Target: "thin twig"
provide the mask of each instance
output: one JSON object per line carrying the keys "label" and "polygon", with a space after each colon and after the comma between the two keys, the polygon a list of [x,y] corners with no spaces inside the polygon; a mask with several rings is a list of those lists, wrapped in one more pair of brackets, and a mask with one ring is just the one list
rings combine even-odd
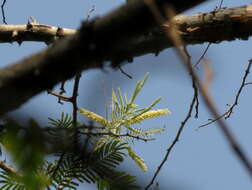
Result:
{"label": "thin twig", "polygon": [[[177,51],[176,51],[181,61],[185,66],[187,70],[191,73],[193,80],[196,82],[200,92],[206,105],[210,112],[215,118],[219,117],[219,115],[218,111],[209,94],[207,89],[203,86],[201,81],[191,64],[188,64],[187,58],[184,52],[179,47],[183,46],[183,43],[175,27],[174,25],[174,27],[170,27],[170,29],[166,31],[167,38],[171,40],[176,48]],[[238,142],[233,134],[229,129],[229,127],[222,119],[218,119],[220,120],[217,120],[220,129],[223,135],[226,139],[227,140],[230,147],[233,151],[234,153],[239,159],[252,178],[252,166],[250,161],[245,153],[240,146]],[[145,1],[151,10],[158,24],[163,23],[166,19],[162,16],[157,7],[157,6],[154,1],[150,0],[145,0]],[[167,9],[167,16],[170,20],[174,14],[172,10],[171,9]]]}
{"label": "thin twig", "polygon": [[[87,127],[88,133],[86,136],[86,139],[85,139],[83,148],[84,152],[83,156],[84,155],[86,155],[88,151],[88,147],[91,137],[91,135],[89,135],[92,131],[93,130],[96,128],[93,126],[93,122],[91,119],[89,122],[89,126],[92,126],[88,128]],[[105,129],[105,126],[100,126],[104,129]]]}
{"label": "thin twig", "polygon": [[73,108],[73,113],[72,111],[73,117],[73,126],[76,127],[77,125],[77,113],[78,109],[77,102],[78,91],[80,79],[81,77],[81,73],[77,73],[74,80],[74,84],[73,91],[71,99],[72,104]]}
{"label": "thin twig", "polygon": [[226,117],[225,115],[225,119],[229,118],[230,116],[233,112],[234,107],[237,105],[238,105],[238,103],[239,97],[245,85],[246,79],[250,71],[250,69],[252,62],[252,58],[251,60],[250,58],[249,63],[246,70],[245,69],[245,73],[243,77],[242,82],[239,89],[238,90],[237,94],[236,95],[235,100],[232,106],[230,107],[229,112],[227,115]]}
{"label": "thin twig", "polygon": [[222,5],[224,0],[221,0],[220,4],[219,5],[219,9],[221,9]]}
{"label": "thin twig", "polygon": [[[170,154],[177,142],[178,142],[184,128],[186,124],[191,117],[191,116],[194,106],[196,111],[195,118],[199,117],[198,116],[198,108],[199,104],[198,97],[198,90],[195,79],[194,78],[191,72],[189,72],[189,73],[191,77],[193,90],[194,90],[194,94],[189,109],[185,118],[181,123],[180,128],[179,126],[178,130],[174,139],[167,149],[164,157],[154,174],[151,180],[147,186],[146,185],[145,190],[148,190],[153,184],[156,178],[160,172],[166,161],[167,161]],[[160,15],[156,15],[158,14],[155,8],[155,4],[154,6],[151,1],[147,2],[151,10],[155,16],[157,20],[160,18]],[[191,57],[186,48],[186,46],[183,46],[183,50],[187,59],[187,64],[190,64],[191,66]],[[169,27],[172,28],[172,27],[173,26]]]}
{"label": "thin twig", "polygon": [[95,11],[95,6],[93,5],[91,9],[88,11],[86,19],[88,21],[89,20],[92,13],[93,12]]}
{"label": "thin twig", "polygon": [[[61,84],[60,90],[59,94],[61,95],[65,93],[66,92],[65,89],[65,82],[67,81],[62,81]],[[59,98],[58,101],[59,104],[64,104],[61,102],[61,98]]]}
{"label": "thin twig", "polygon": [[186,116],[184,120],[182,121],[180,126],[178,130],[174,139],[169,147],[167,148],[166,153],[164,157],[154,174],[150,182],[145,188],[145,190],[149,189],[154,182],[157,176],[161,170],[163,166],[167,160],[173,148],[179,140],[180,136],[181,135],[184,128],[187,122],[190,118],[195,104],[196,102],[196,98],[195,93],[192,100],[190,107]]}
{"label": "thin twig", "polygon": [[135,135],[128,133],[121,134],[117,134],[110,132],[99,132],[95,133],[91,132],[79,132],[82,134],[93,136],[107,136],[120,137],[118,138],[123,137],[130,137],[138,140],[142,140],[146,142],[147,141],[151,141],[156,139],[154,138],[146,138]]}
{"label": "thin twig", "polygon": [[194,65],[194,67],[197,67],[198,65],[202,60],[205,56],[212,43],[210,41],[202,54],[198,60]]}
{"label": "thin twig", "polygon": [[65,82],[64,80],[61,84],[60,90],[60,94],[64,94],[66,92],[64,87],[65,83]]}
{"label": "thin twig", "polygon": [[59,99],[67,102],[71,102],[72,101],[71,97],[68,97],[64,96],[60,93],[58,93],[48,89],[47,92],[47,93],[59,98]]}
{"label": "thin twig", "polygon": [[129,74],[124,71],[121,67],[122,66],[119,66],[119,70],[122,71],[120,72],[129,78],[132,79],[133,77]]}
{"label": "thin twig", "polygon": [[[78,135],[79,131],[77,127],[77,113],[78,109],[77,102],[78,91],[79,83],[81,75],[80,73],[77,73],[75,77],[74,83],[72,96],[71,97],[67,97],[62,95],[65,91],[64,86],[64,82],[62,82],[61,89],[60,93],[57,93],[50,90],[48,90],[48,93],[59,98],[59,103],[61,103],[60,99],[61,100],[72,103],[73,110],[72,113],[73,122],[72,123],[75,131],[74,134],[74,140],[76,151],[78,150]],[[52,176],[53,178],[56,174],[63,160],[66,153],[66,152],[61,153],[61,154],[57,164],[53,172]]]}
{"label": "thin twig", "polygon": [[78,135],[79,131],[77,127],[77,110],[78,112],[77,100],[79,84],[81,76],[81,73],[77,73],[75,77],[75,80],[73,89],[73,93],[71,99],[73,109],[72,113],[73,117],[73,126],[75,130],[74,137],[76,152],[78,149]]}
{"label": "thin twig", "polygon": [[[49,93],[57,97],[61,100],[68,101],[66,102],[71,102],[72,104],[73,109],[72,114],[73,121],[72,123],[75,131],[74,132],[74,140],[76,151],[78,150],[78,135],[79,131],[77,127],[77,110],[78,112],[77,101],[78,91],[79,83],[81,75],[80,73],[77,73],[75,77],[74,83],[72,96],[70,97],[66,97],[60,94],[54,92],[50,90],[48,90],[48,94]],[[60,166],[63,161],[64,157],[66,153],[67,152],[62,152],[55,168],[52,175],[53,178],[56,174]],[[61,189],[61,186],[58,186],[57,189]],[[64,87],[63,88],[64,90]]]}
{"label": "thin twig", "polygon": [[[91,129],[95,129],[99,130],[104,129],[106,128],[104,126],[100,126],[86,125],[83,125],[75,127],[79,130],[88,129],[86,130]],[[43,131],[48,132],[56,130],[61,131],[66,131],[70,134],[73,130],[73,128],[57,128],[57,129],[50,127],[43,127]],[[26,127],[24,127],[22,128],[20,125],[21,130],[22,129],[26,130]]]}
{"label": "thin twig", "polygon": [[[252,166],[250,161],[245,153],[242,149],[232,132],[229,130],[230,128],[222,119],[218,119],[220,120],[217,120],[220,129],[222,133],[228,142],[230,147],[233,151],[234,153],[239,159],[245,168],[248,172],[251,178],[252,176]],[[197,85],[200,91],[204,101],[211,114],[216,118],[220,116],[219,115],[218,111],[209,94],[207,89],[203,86],[201,81],[197,74],[194,70],[192,66],[187,62],[183,52],[178,48],[176,48],[179,56],[189,72],[191,72],[192,76],[197,83]],[[171,40],[173,40],[175,47],[179,47],[182,43],[180,37],[177,33],[171,31],[167,31],[170,33],[167,33],[169,36]],[[176,35],[175,37],[172,35]]]}
{"label": "thin twig", "polygon": [[[55,93],[50,93],[59,98],[59,104],[61,99],[62,99],[65,101],[71,102],[72,104],[72,116],[73,120],[72,122],[74,129],[74,137],[73,135],[74,141],[75,151],[78,152],[79,133],[79,129],[77,125],[77,116],[78,108],[77,101],[79,86],[79,84],[81,76],[81,72],[78,72],[75,76],[73,90],[72,95],[70,98],[62,95],[65,91],[64,86],[65,82],[62,82],[61,86],[61,90],[59,94]],[[58,169],[63,160],[65,153],[64,151],[61,155],[56,167],[54,171],[55,174]],[[95,9],[94,5],[91,10],[88,12],[87,17],[87,21],[88,21],[91,14]],[[63,189],[64,186],[58,186],[57,189]],[[92,128],[88,128],[89,130]],[[89,137],[86,138],[89,139]],[[85,151],[84,149],[83,151]],[[82,127],[83,129],[83,126]]]}
{"label": "thin twig", "polygon": [[[240,146],[238,142],[232,132],[229,130],[230,128],[222,119],[220,119],[216,121],[218,122],[218,123],[222,133],[228,142],[230,147],[238,158],[239,158],[241,162],[244,166],[245,168],[248,172],[251,178],[252,176],[252,166],[250,161],[245,153]],[[207,89],[203,88],[199,79],[199,78],[193,70],[195,76],[197,80],[196,80],[201,93],[205,103],[207,106],[207,107],[211,113],[215,118],[219,117],[219,114],[211,98],[208,93]]]}
{"label": "thin twig", "polygon": [[60,165],[63,161],[65,154],[65,152],[63,152],[60,156],[60,157],[54,170],[53,171],[52,175],[51,176],[52,180],[54,178],[60,166]]}
{"label": "thin twig", "polygon": [[197,127],[195,130],[199,130],[198,129],[209,125],[215,122],[220,119],[225,117],[226,116],[228,112],[225,112],[225,113],[214,119],[209,119],[210,121]]}
{"label": "thin twig", "polygon": [[[222,133],[227,140],[231,149],[233,150],[234,154],[238,157],[245,168],[248,172],[251,178],[252,176],[252,166],[250,161],[245,153],[242,149],[232,132],[229,130],[230,128],[222,119],[218,119],[220,120],[217,120],[220,129]],[[179,48],[177,48],[177,52],[179,55],[182,61],[186,67],[192,74],[193,77],[197,83],[197,85],[200,91],[204,101],[211,114],[215,117],[219,117],[219,115],[218,111],[209,94],[207,89],[203,86],[200,79],[197,74],[194,70],[192,66],[193,65],[188,64],[184,55]],[[175,47],[179,47],[180,43],[176,42],[176,38],[174,41]],[[180,36],[176,37],[179,38],[179,37]],[[175,38],[170,38],[173,39]]]}
{"label": "thin twig", "polygon": [[248,82],[243,85],[251,85],[252,83],[252,82]]}
{"label": "thin twig", "polygon": [[[193,117],[198,118],[199,110],[199,102],[198,93],[198,89],[196,83],[191,74],[190,72],[190,74],[192,78],[192,86],[194,91],[194,95],[196,103],[195,108],[195,116]],[[187,58],[188,64],[192,64],[191,61],[191,57],[186,47],[187,46],[183,46],[183,50]]]}
{"label": "thin twig", "polygon": [[5,171],[9,173],[16,174],[18,174],[18,172],[14,167],[9,164],[8,164],[4,161],[0,160],[0,168]]}
{"label": "thin twig", "polygon": [[[197,67],[198,65],[202,60],[205,56],[212,43],[210,42],[209,42],[206,48],[203,53],[198,60],[194,65],[194,67]],[[214,11],[222,9],[221,8],[224,0],[221,0],[219,6],[220,7],[217,7]]]}
{"label": "thin twig", "polygon": [[5,14],[4,7],[6,3],[6,0],[3,0],[3,1],[1,5],[2,16],[2,20],[4,24],[7,24]]}
{"label": "thin twig", "polygon": [[204,124],[199,126],[198,128],[197,126],[197,129],[207,126],[213,123],[222,118],[228,119],[231,115],[233,113],[233,109],[238,105],[239,98],[243,89],[247,84],[246,82],[246,78],[247,78],[250,71],[251,66],[252,62],[252,58],[251,60],[250,58],[249,63],[245,71],[245,73],[242,79],[242,82],[236,94],[234,103],[233,103],[227,111],[218,117],[217,117],[214,119],[212,119],[208,122]]}

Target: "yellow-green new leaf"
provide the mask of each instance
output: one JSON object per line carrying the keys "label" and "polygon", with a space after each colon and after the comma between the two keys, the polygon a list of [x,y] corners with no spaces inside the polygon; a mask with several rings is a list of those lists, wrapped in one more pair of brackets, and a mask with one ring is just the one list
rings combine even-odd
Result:
{"label": "yellow-green new leaf", "polygon": [[107,126],[109,123],[110,122],[101,116],[95,113],[90,111],[83,108],[81,108],[80,107],[79,112],[92,120],[104,126]]}
{"label": "yellow-green new leaf", "polygon": [[143,171],[147,171],[148,169],[148,168],[143,159],[144,158],[142,158],[135,153],[131,147],[128,147],[127,150],[128,150],[128,154],[136,163]]}
{"label": "yellow-green new leaf", "polygon": [[141,123],[143,120],[151,118],[158,117],[164,115],[170,114],[170,111],[167,109],[158,109],[160,110],[155,110],[149,111],[140,115],[139,116],[132,119],[127,122],[130,124]]}

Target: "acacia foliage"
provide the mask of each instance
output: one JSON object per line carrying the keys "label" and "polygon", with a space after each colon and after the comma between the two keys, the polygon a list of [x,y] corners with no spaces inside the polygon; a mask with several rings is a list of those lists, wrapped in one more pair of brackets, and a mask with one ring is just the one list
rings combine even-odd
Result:
{"label": "acacia foliage", "polygon": [[135,139],[139,139],[147,141],[149,137],[164,130],[163,128],[150,129],[144,130],[133,125],[141,123],[145,120],[151,118],[156,117],[170,113],[168,109],[151,110],[162,98],[155,99],[148,107],[138,109],[138,105],[134,103],[137,96],[143,87],[147,79],[148,73],[143,80],[139,80],[129,100],[125,94],[122,94],[120,89],[117,89],[117,94],[113,89],[112,94],[112,103],[111,120],[108,120],[97,114],[83,108],[79,108],[79,113],[84,115],[100,126],[87,126],[78,122],[74,125],[73,119],[67,114],[62,114],[60,119],[49,118],[49,125],[45,127],[41,127],[36,121],[31,120],[25,125],[9,120],[2,126],[1,135],[1,143],[12,158],[17,167],[15,171],[2,168],[0,175],[0,190],[15,190],[54,189],[58,190],[67,188],[76,190],[80,183],[96,183],[98,190],[139,189],[135,177],[117,169],[117,166],[121,164],[127,155],[144,171],[148,170],[143,158],[138,155],[134,151],[131,144]]}

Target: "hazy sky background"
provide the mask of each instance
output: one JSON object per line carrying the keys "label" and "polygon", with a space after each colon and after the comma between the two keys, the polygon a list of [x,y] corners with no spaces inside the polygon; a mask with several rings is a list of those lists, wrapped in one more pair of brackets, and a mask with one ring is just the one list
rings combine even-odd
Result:
{"label": "hazy sky background", "polygon": [[[150,169],[145,174],[130,160],[124,163],[132,174],[140,176],[143,185],[147,184],[163,158],[167,148],[174,138],[181,122],[186,116],[193,93],[190,79],[171,48],[162,52],[158,57],[151,55],[135,58],[133,63],[127,64],[122,68],[133,77],[132,81],[118,71],[107,68],[106,72],[98,70],[91,70],[84,72],[81,80],[79,94],[79,107],[84,107],[105,116],[106,110],[110,102],[111,88],[120,87],[124,93],[130,94],[134,88],[137,80],[142,79],[146,72],[151,73],[147,82],[136,102],[141,107],[146,106],[157,97],[162,96],[162,100],[155,108],[169,108],[173,114],[158,119],[154,119],[144,122],[141,127],[166,127],[166,131],[157,137],[156,141],[146,143],[140,142],[135,142],[135,149],[145,160]],[[187,124],[178,144],[176,145],[164,167],[157,178],[161,189],[167,189],[168,185],[180,189],[208,190],[217,189],[241,190],[251,189],[252,185],[251,180],[240,162],[229,148],[225,139],[216,125],[211,125],[198,131],[194,130],[200,125],[207,121],[210,117],[200,98],[200,108],[199,119],[191,118]],[[5,11],[8,24],[26,24],[29,16],[34,17],[39,23],[70,28],[78,28],[90,9],[95,6],[92,16],[102,15],[125,2],[121,0],[85,0],[65,1],[53,0],[36,1],[28,0],[24,1],[12,0],[7,0]],[[232,104],[248,63],[248,60],[252,58],[252,45],[251,40],[245,41],[237,40],[230,42],[223,42],[219,44],[212,44],[206,56],[211,63],[214,74],[214,78],[211,87],[211,93],[220,111],[224,113],[227,108],[226,104]],[[247,86],[242,93],[239,103],[232,116],[227,122],[243,148],[251,159],[252,130],[251,125],[252,121],[251,112],[252,104],[251,100],[252,86]],[[27,119],[31,117],[46,125],[48,117],[59,118],[62,111],[71,113],[71,105],[66,103],[62,106],[57,103],[57,99],[44,92],[32,99],[15,112]],[[15,62],[47,46],[42,43],[25,42],[19,47],[17,43],[9,44],[0,44],[1,60],[1,67]],[[212,0],[187,12],[188,14],[211,11],[219,4],[220,0]],[[194,61],[198,59],[204,50],[206,44],[189,46],[187,47]],[[224,0],[223,7],[233,7],[250,4],[251,0]],[[67,91],[71,94],[72,80],[67,85]],[[252,76],[248,76],[248,81],[252,81]],[[198,71],[202,76],[202,67]],[[80,116],[80,121],[85,117]]]}

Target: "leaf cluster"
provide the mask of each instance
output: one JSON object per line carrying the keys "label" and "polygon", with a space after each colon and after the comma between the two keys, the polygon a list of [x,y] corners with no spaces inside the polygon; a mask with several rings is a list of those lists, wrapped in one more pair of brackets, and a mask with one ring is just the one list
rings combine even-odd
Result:
{"label": "leaf cluster", "polygon": [[171,112],[167,109],[151,110],[161,99],[160,97],[155,100],[148,106],[144,108],[139,109],[137,104],[134,103],[136,98],[142,89],[148,77],[149,73],[147,73],[143,79],[137,82],[135,89],[129,100],[126,94],[122,94],[122,93],[119,87],[116,92],[112,89],[112,103],[111,120],[108,120],[97,114],[86,109],[82,108],[79,109],[79,112],[89,118],[93,121],[99,124],[104,127],[102,132],[112,135],[107,135],[100,138],[96,143],[95,148],[98,149],[106,143],[112,139],[117,139],[124,143],[127,142],[127,148],[128,154],[144,172],[148,169],[142,158],[136,154],[132,148],[129,144],[134,138],[139,139],[143,139],[148,140],[148,138],[154,134],[162,132],[165,129],[161,128],[157,128],[144,130],[140,128],[135,127],[134,124],[138,124],[142,122],[147,119],[156,117],[170,113]]}
{"label": "leaf cluster", "polygon": [[[124,143],[116,140],[112,140],[106,143],[98,149],[93,150],[88,152],[83,150],[78,152],[58,152],[54,157],[55,159],[51,162],[45,159],[45,154],[44,150],[46,145],[44,141],[49,139],[43,139],[44,135],[44,131],[33,121],[26,127],[21,126],[13,122],[9,122],[6,126],[7,130],[3,136],[3,140],[2,143],[12,157],[13,161],[17,164],[18,168],[16,172],[14,173],[2,170],[0,176],[0,190],[15,190],[46,189],[56,189],[58,190],[67,188],[76,190],[80,183],[86,182],[89,183],[96,183],[99,190],[112,189],[135,189],[139,187],[135,183],[135,177],[131,176],[124,172],[117,171],[116,167],[124,160],[125,154],[123,151],[127,148]],[[66,114],[62,114],[60,119],[49,119],[50,127],[53,129],[70,129],[73,127],[72,122],[72,118]],[[56,130],[50,131],[57,139]]]}
{"label": "leaf cluster", "polygon": [[[143,87],[147,79],[148,73],[143,80],[139,81],[130,99],[127,99],[126,94],[122,94],[119,87],[116,92],[112,90],[112,101],[111,120],[108,120],[97,114],[83,108],[79,109],[79,112],[102,126],[87,127],[78,123],[74,127],[72,118],[67,114],[62,113],[61,118],[57,119],[49,118],[49,126],[45,127],[41,127],[33,120],[24,126],[12,121],[8,121],[4,126],[5,130],[1,129],[0,134],[0,141],[10,155],[17,168],[16,171],[5,170],[3,166],[0,175],[0,190],[20,190],[49,189],[61,190],[66,188],[76,190],[81,182],[96,183],[98,190],[116,190],[137,189],[140,187],[135,184],[135,177],[121,171],[118,171],[117,166],[121,164],[128,154],[142,170],[146,171],[147,167],[143,159],[135,153],[130,144],[134,139],[148,138],[154,134],[162,132],[163,129],[157,128],[144,130],[133,126],[142,122],[147,119],[164,115],[169,113],[168,109],[151,110],[162,98],[158,98],[145,108],[140,108],[134,103],[137,96]],[[50,153],[50,157],[45,157]],[[78,139],[76,142],[76,133]]]}

